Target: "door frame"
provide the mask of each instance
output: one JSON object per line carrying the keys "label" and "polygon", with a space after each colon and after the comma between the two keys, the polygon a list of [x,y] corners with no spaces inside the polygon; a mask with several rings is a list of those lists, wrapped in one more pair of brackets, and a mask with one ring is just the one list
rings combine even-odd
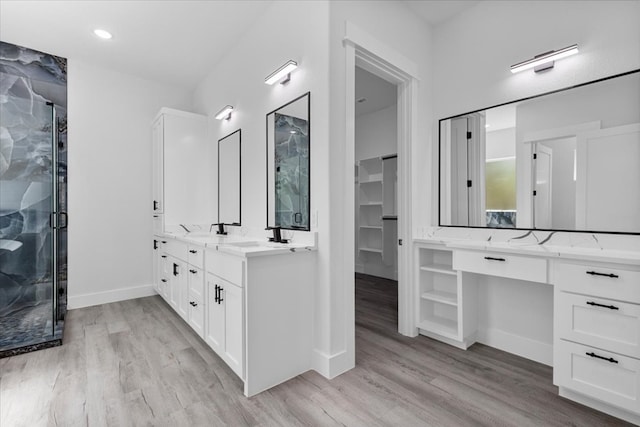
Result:
{"label": "door frame", "polygon": [[[418,119],[417,96],[418,90],[417,66],[398,52],[379,41],[347,20],[344,42],[346,57],[346,83],[345,88],[346,118],[344,188],[353,189],[353,171],[355,160],[355,66],[359,67],[398,86],[397,103],[398,195],[398,239],[402,239],[403,244],[398,249],[398,333],[408,336],[418,336],[415,320],[412,242],[412,141],[416,140]],[[344,263],[343,276],[348,300],[346,308],[347,352],[355,355],[355,261]],[[344,248],[354,248],[355,220],[354,192],[346,191],[344,205],[344,218],[348,218],[343,235]]]}

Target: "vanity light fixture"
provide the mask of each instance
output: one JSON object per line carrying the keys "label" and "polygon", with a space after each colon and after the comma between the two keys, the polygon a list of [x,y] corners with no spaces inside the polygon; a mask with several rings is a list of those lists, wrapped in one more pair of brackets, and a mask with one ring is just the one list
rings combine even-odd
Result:
{"label": "vanity light fixture", "polygon": [[216,120],[221,120],[225,119],[226,120],[230,120],[234,107],[230,105],[227,105],[215,115]]}
{"label": "vanity light fixture", "polygon": [[298,67],[297,61],[289,60],[275,71],[265,78],[265,84],[272,85],[279,81],[280,81],[280,84],[284,84],[290,81],[290,73]]}
{"label": "vanity light fixture", "polygon": [[554,67],[554,61],[563,58],[579,53],[577,44],[575,44],[555,51],[551,51],[538,55],[531,59],[515,64],[510,67],[512,73],[516,73],[522,71],[533,68],[535,72],[538,72],[549,69]]}
{"label": "vanity light fixture", "polygon": [[112,34],[105,30],[101,29],[95,29],[94,32],[94,34],[100,38],[107,40],[112,38]]}

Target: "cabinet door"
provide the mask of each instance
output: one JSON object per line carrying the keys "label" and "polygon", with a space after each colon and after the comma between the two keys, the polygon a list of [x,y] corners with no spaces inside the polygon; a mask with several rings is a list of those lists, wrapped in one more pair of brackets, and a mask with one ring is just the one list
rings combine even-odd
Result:
{"label": "cabinet door", "polygon": [[224,286],[222,292],[223,303],[225,306],[225,349],[226,361],[232,369],[240,378],[244,378],[243,373],[244,338],[243,333],[243,289],[227,282]]}
{"label": "cabinet door", "polygon": [[163,166],[164,161],[163,156],[164,147],[163,128],[163,116],[160,116],[153,125],[152,132],[152,209],[153,213],[163,213],[164,205],[163,195],[164,191],[163,186],[164,167]]}
{"label": "cabinet door", "polygon": [[160,283],[160,294],[170,305],[171,285],[170,281],[171,275],[171,266],[172,264],[169,258],[165,253],[160,253],[160,265],[159,267],[160,271],[160,275],[159,279]]}
{"label": "cabinet door", "polygon": [[219,278],[209,273],[206,278],[206,317],[205,340],[212,349],[222,357],[224,353],[225,316],[224,309],[224,305],[218,301],[220,282]]}
{"label": "cabinet door", "polygon": [[160,264],[161,266],[160,257],[160,251],[159,247],[160,243],[158,239],[154,237],[153,241],[152,274],[152,283],[154,290],[158,293],[160,293],[160,288],[159,284],[160,276]]}
{"label": "cabinet door", "polygon": [[203,271],[189,264],[188,267],[189,271],[188,278],[188,322],[197,333],[202,337],[204,337],[204,299],[203,297],[204,281]]}

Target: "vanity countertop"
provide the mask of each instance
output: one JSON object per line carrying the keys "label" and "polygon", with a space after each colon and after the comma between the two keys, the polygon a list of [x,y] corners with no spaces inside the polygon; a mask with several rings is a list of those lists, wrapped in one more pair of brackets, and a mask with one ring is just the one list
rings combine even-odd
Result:
{"label": "vanity countertop", "polygon": [[216,250],[233,255],[244,257],[265,256],[313,251],[317,250],[316,246],[303,243],[279,243],[269,242],[262,238],[255,238],[233,235],[228,235],[222,236],[211,233],[164,233],[163,237],[179,240],[191,244],[195,244],[210,249]]}
{"label": "vanity countertop", "polygon": [[533,243],[529,242],[506,241],[498,242],[462,239],[463,238],[436,237],[425,239],[414,239],[414,243],[439,244],[454,249],[458,249],[479,250],[519,255],[536,256],[552,258],[594,261],[632,265],[640,265],[640,250],[636,251],[607,249],[588,247],[565,246]]}

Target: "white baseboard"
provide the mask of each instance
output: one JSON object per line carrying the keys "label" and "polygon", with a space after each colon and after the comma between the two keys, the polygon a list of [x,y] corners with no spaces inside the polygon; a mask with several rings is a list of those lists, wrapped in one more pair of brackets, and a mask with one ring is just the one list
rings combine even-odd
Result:
{"label": "white baseboard", "polygon": [[332,379],[345,372],[355,367],[355,359],[354,355],[349,355],[347,351],[340,352],[333,355],[328,355],[314,348],[312,362],[313,369],[328,379]]}
{"label": "white baseboard", "polygon": [[477,335],[477,342],[529,359],[549,366],[553,366],[553,345],[548,343],[534,340],[497,329],[479,329]]}
{"label": "white baseboard", "polygon": [[117,289],[101,292],[80,295],[68,296],[67,307],[69,309],[75,309],[97,305],[104,304],[126,300],[144,297],[155,295],[156,293],[152,285],[143,285],[134,287]]}

